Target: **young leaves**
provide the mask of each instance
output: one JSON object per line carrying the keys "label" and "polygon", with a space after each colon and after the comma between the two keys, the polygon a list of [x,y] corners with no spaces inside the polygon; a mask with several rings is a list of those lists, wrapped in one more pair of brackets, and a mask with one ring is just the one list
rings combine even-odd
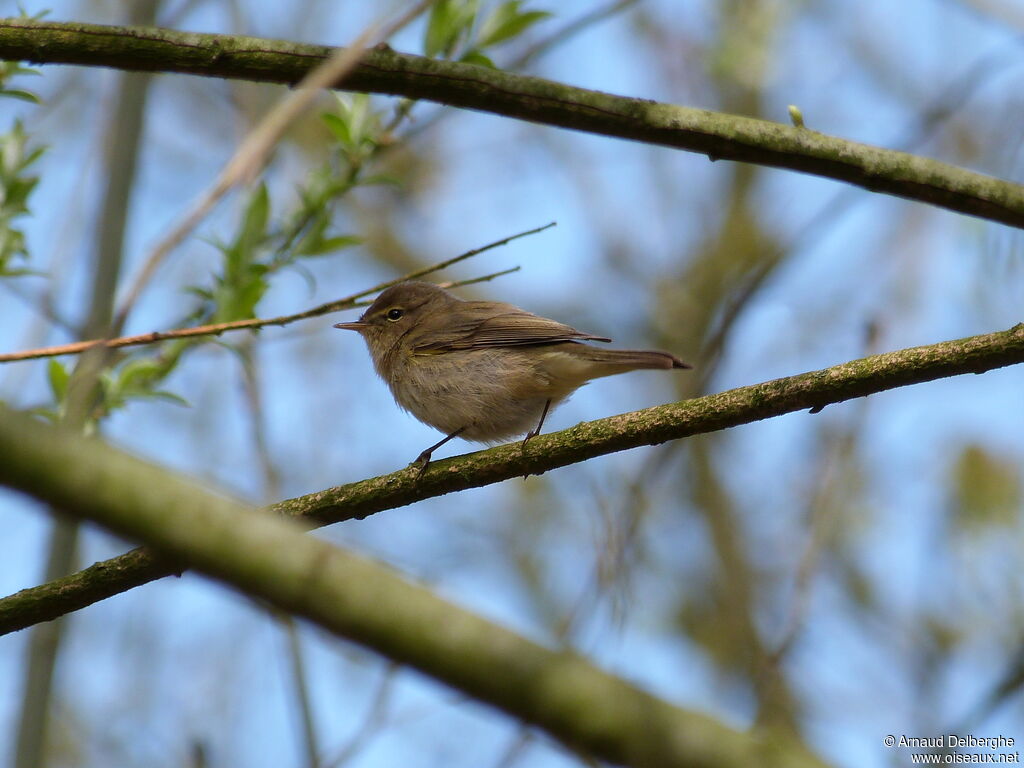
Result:
{"label": "young leaves", "polygon": [[504,42],[518,36],[534,24],[551,16],[551,12],[543,11],[526,11],[521,8],[525,4],[520,0],[509,0],[500,4],[482,23],[477,34],[477,48],[484,48]]}
{"label": "young leaves", "polygon": [[17,75],[40,75],[37,70],[21,66],[20,62],[8,61],[0,61],[0,96],[18,99],[35,104],[42,103],[35,93],[27,90],[8,87],[7,83],[10,78]]}
{"label": "young leaves", "polygon": [[519,36],[536,23],[552,15],[548,11],[524,10],[525,0],[507,0],[498,4],[481,20],[479,16],[479,0],[441,0],[434,5],[424,34],[423,47],[426,56],[457,60],[492,67],[496,66],[483,51]]}
{"label": "young leaves", "polygon": [[27,257],[23,231],[14,226],[13,220],[29,212],[28,199],[38,182],[38,177],[27,173],[28,168],[44,153],[44,147],[30,148],[28,136],[19,120],[9,132],[0,136],[0,277],[31,274],[30,269],[11,267],[14,258]]}

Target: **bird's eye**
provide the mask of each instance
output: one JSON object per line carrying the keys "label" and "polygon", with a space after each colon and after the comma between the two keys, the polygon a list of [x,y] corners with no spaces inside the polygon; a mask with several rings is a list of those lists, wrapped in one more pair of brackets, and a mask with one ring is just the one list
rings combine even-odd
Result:
{"label": "bird's eye", "polygon": [[400,319],[404,314],[404,310],[397,308],[392,308],[387,312],[386,316],[389,321],[396,321]]}

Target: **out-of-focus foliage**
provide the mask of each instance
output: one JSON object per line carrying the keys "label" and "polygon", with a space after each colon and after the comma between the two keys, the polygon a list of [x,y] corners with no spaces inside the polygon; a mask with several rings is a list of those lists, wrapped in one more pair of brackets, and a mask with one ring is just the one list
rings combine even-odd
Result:
{"label": "out-of-focus foliage", "polygon": [[1007,459],[995,454],[983,445],[971,444],[964,446],[956,461],[952,475],[952,507],[958,524],[968,531],[1007,527],[1016,522],[1022,508],[1020,462]]}
{"label": "out-of-focus foliage", "polygon": [[484,51],[520,36],[535,24],[548,18],[553,14],[547,11],[526,9],[527,3],[522,0],[507,0],[496,5],[485,15],[480,14],[481,9],[479,0],[439,0],[432,7],[423,40],[423,47],[425,56],[459,60],[494,68],[495,64]]}
{"label": "out-of-focus foliage", "polygon": [[28,201],[39,180],[37,176],[29,174],[28,170],[42,155],[45,148],[38,146],[33,148],[20,120],[5,134],[0,135],[0,277],[10,277],[33,273],[28,268],[13,266],[14,260],[28,258],[23,231],[13,225],[16,219],[29,213]]}
{"label": "out-of-focus foliage", "polygon": [[38,70],[23,66],[19,62],[7,61],[0,61],[0,97],[15,98],[35,104],[39,104],[39,98],[34,92],[20,88],[13,88],[8,85],[9,79],[17,75],[40,75]]}

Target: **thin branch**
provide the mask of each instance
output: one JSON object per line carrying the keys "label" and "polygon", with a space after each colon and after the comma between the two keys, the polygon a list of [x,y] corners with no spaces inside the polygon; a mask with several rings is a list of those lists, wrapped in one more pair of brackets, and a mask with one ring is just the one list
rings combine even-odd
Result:
{"label": "thin branch", "polygon": [[[422,277],[444,269],[486,251],[506,244],[517,239],[541,232],[557,224],[551,221],[546,225],[512,235],[427,267],[413,271],[399,278],[384,282],[349,296],[326,303],[298,313],[271,318],[254,318],[180,329],[153,332],[111,339],[95,339],[16,352],[0,354],[0,364],[4,363],[72,354],[79,354],[96,347],[118,348],[151,344],[166,340],[218,335],[232,331],[286,325],[290,323],[360,306],[360,300],[383,290],[397,283]],[[451,281],[438,284],[446,288],[479,283],[517,271],[519,266],[479,277],[460,281]]]}
{"label": "thin branch", "polygon": [[276,616],[285,632],[287,643],[287,654],[290,664],[290,676],[295,688],[295,698],[298,704],[298,715],[301,723],[303,746],[305,750],[306,768],[316,768],[320,766],[317,734],[313,709],[307,677],[305,657],[297,623],[291,615],[284,613]]}
{"label": "thin branch", "polygon": [[[529,76],[517,75],[464,63],[441,61],[396,52],[380,46],[368,52],[341,85],[348,90],[382,93],[436,102],[550,125],[703,153],[713,160],[727,159],[783,168],[839,180],[873,191],[899,196],[1020,228],[1024,227],[1024,187],[931,159],[845,140],[785,124],[597,92]],[[333,53],[329,47],[237,36],[186,33],[169,30],[8,19],[0,21],[0,58],[181,73],[293,85]]]}
{"label": "thin branch", "polygon": [[340,768],[357,756],[386,724],[397,674],[401,668],[392,663],[387,665],[379,682],[371,702],[362,721],[344,746],[340,748],[335,756],[324,762],[325,768]]}
{"label": "thin branch", "polygon": [[[404,281],[417,279],[439,271],[491,249],[505,245],[514,240],[542,232],[557,225],[557,222],[553,221],[542,226],[518,233],[461,254],[450,259],[412,271],[399,278],[380,283],[348,298],[355,300],[379,293],[387,288]],[[457,285],[464,285],[490,279],[516,270],[515,268],[473,280],[451,283],[441,287],[449,287]],[[333,304],[327,304],[314,310],[317,314],[322,314],[347,307]]]}
{"label": "thin branch", "polygon": [[446,289],[478,284],[485,282],[520,271],[521,267],[516,266],[504,270],[474,278],[454,281],[448,281],[437,283],[438,287]]}
{"label": "thin branch", "polygon": [[[519,442],[434,462],[422,476],[407,468],[385,475],[325,490],[275,504],[269,509],[315,527],[353,519],[362,519],[380,511],[404,506],[421,500],[531,474],[538,474],[605,454],[721,430],[801,410],[819,411],[826,406],[900,387],[968,373],[979,373],[1024,362],[1024,322],[1009,330],[876,355],[816,371],[576,425],[568,430],[534,437],[525,451]],[[181,568],[138,549],[64,578],[0,599],[0,636],[79,609],[133,587],[178,572]]]}
{"label": "thin branch", "polygon": [[614,0],[605,5],[595,8],[573,20],[549,35],[533,44],[511,62],[508,69],[519,70],[525,67],[555,47],[563,43],[568,39],[584,31],[588,28],[626,10],[631,6],[637,4],[639,0]]}
{"label": "thin branch", "polygon": [[443,599],[425,587],[399,576],[392,568],[305,534],[299,526],[211,491],[95,440],[84,439],[5,408],[0,409],[0,483],[31,495],[84,520],[91,520],[110,530],[147,543],[203,573],[287,613],[307,619],[330,632],[431,677],[522,722],[537,726],[571,749],[598,761],[648,768],[741,768],[769,761],[790,768],[823,768],[823,763],[793,736],[773,731],[740,731],[704,714],[679,708],[601,669],[575,653],[549,649]]}
{"label": "thin branch", "polygon": [[848,453],[855,440],[855,432],[851,430],[841,435],[824,453],[815,469],[816,485],[807,501],[804,526],[807,530],[793,577],[792,595],[782,629],[781,638],[768,654],[768,665],[777,673],[784,659],[789,655],[804,629],[810,607],[815,577],[819,562],[835,521],[835,505],[829,505],[830,497],[835,498],[835,487],[838,483],[839,465],[842,454]]}

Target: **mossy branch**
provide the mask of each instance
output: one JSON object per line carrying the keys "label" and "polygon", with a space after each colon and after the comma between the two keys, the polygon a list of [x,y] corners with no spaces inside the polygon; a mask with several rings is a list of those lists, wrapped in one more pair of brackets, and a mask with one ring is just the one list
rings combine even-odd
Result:
{"label": "mossy branch", "polygon": [[[802,127],[639,99],[623,97],[462,63],[440,61],[399,53],[384,47],[367,52],[355,70],[339,84],[345,89],[411,97],[550,125],[707,154],[712,159],[728,159],[794,170],[842,181],[873,191],[894,195],[1017,227],[1024,227],[1024,186],[969,171],[940,161],[836,138]],[[333,52],[329,47],[249,37],[178,32],[174,30],[4,19],[0,21],[0,58],[23,60],[38,64],[58,63],[180,73],[293,85]]]}
{"label": "mossy branch", "polygon": [[402,579],[392,569],[303,534],[302,526],[203,490],[184,479],[99,443],[0,407],[0,483],[28,493],[76,517],[90,520],[134,539],[288,613],[307,618],[327,630],[412,667],[538,728],[591,759],[632,766],[734,768],[764,764],[807,768],[823,766],[797,740],[772,732],[743,733],[698,713],[683,710],[597,668],[572,652],[551,650],[439,598],[427,588]]}
{"label": "mossy branch", "polygon": [[[560,432],[537,436],[523,452],[519,442],[435,462],[420,479],[411,468],[273,504],[271,510],[314,527],[359,518],[433,497],[530,474],[538,474],[604,454],[728,428],[800,410],[810,410],[899,387],[967,373],[980,373],[1024,361],[1024,323],[1009,330],[877,355],[820,370],[585,423]],[[141,549],[94,565],[76,574],[0,599],[0,635],[76,610],[136,586],[174,573],[181,568],[158,560]]]}

